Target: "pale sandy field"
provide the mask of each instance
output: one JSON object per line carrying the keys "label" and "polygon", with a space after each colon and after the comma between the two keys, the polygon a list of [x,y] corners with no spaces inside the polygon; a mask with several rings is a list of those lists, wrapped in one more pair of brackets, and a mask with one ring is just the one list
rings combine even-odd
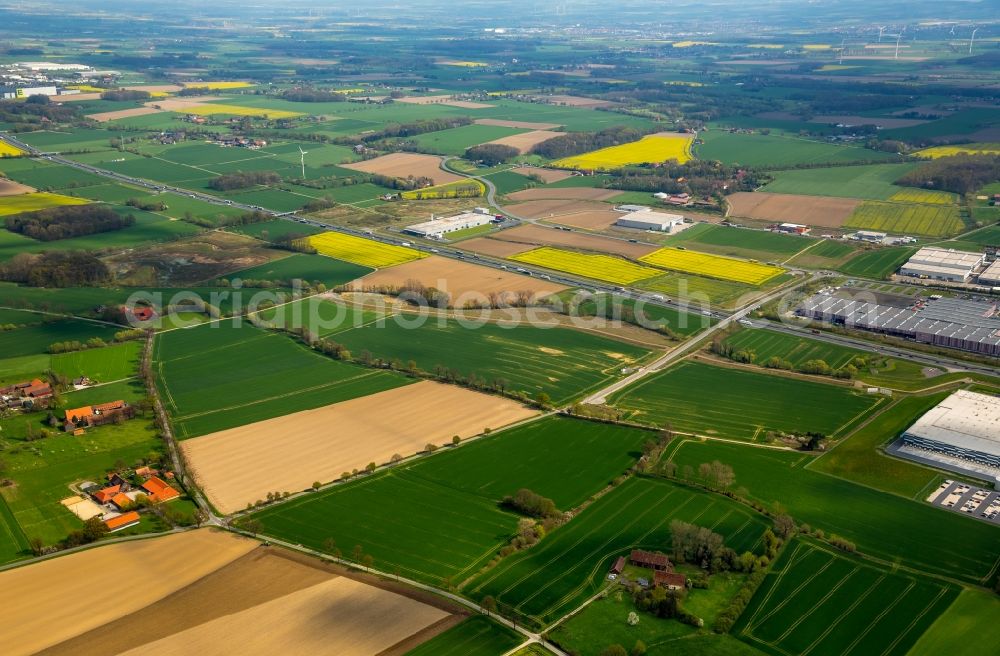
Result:
{"label": "pale sandy field", "polygon": [[728,215],[777,222],[789,222],[822,227],[840,228],[851,215],[854,210],[862,201],[857,199],[770,193],[762,192],[738,192],[725,198],[731,207]]}
{"label": "pale sandy field", "polygon": [[33,653],[140,610],[237,559],[258,546],[257,542],[208,529],[150,539],[109,545],[29,565],[0,573],[0,632],[5,656]]}
{"label": "pale sandy field", "polygon": [[183,656],[218,653],[223,645],[225,653],[237,653],[243,656],[273,656],[277,654],[328,654],[332,656],[375,656],[415,633],[447,617],[447,612],[394,593],[342,577],[333,579],[237,613],[216,619],[126,652],[124,656]]}
{"label": "pale sandy field", "polygon": [[587,211],[599,210],[609,208],[606,204],[592,201],[567,199],[552,199],[530,200],[507,206],[513,214],[534,219],[548,218],[558,215]]}
{"label": "pale sandy field", "polygon": [[[420,592],[407,597],[394,592],[392,583],[375,583],[376,587],[352,578],[341,578],[339,567],[277,547],[256,549],[174,593],[138,611],[42,651],[39,656],[105,656],[109,654],[137,653],[267,653],[259,649],[273,648],[270,653],[289,653],[380,655],[385,656],[405,646],[411,647],[462,620],[462,615],[451,615],[442,603],[424,604]],[[275,623],[282,625],[278,632],[285,641],[284,651],[273,646]],[[314,636],[323,634],[326,644],[318,645]],[[197,652],[184,650],[188,644],[197,647]],[[297,632],[307,640],[292,637]]]}
{"label": "pale sandy field", "polygon": [[368,290],[391,286],[398,288],[411,281],[418,281],[426,287],[433,287],[449,294],[452,305],[462,307],[465,300],[485,300],[491,294],[529,292],[541,297],[564,290],[565,286],[540,279],[437,256],[432,256],[378,271],[356,280],[352,285],[357,290]]}
{"label": "pale sandy field", "polygon": [[532,188],[508,194],[508,198],[517,201],[564,199],[569,200],[595,200],[602,201],[611,199],[624,193],[618,190],[586,187],[567,187],[565,188]]}
{"label": "pale sandy field", "polygon": [[443,104],[456,107],[468,109],[482,109],[494,107],[492,104],[482,103],[470,101],[456,100],[451,100],[441,103]]}
{"label": "pale sandy field", "polygon": [[34,188],[5,178],[0,178],[0,197],[12,196],[19,195],[36,191]]}
{"label": "pale sandy field", "polygon": [[557,136],[561,136],[562,133],[545,130],[535,130],[530,132],[505,137],[488,142],[488,143],[509,146],[518,149],[521,154],[527,153],[538,144]]}
{"label": "pale sandy field", "polygon": [[202,104],[220,101],[225,99],[217,96],[196,96],[194,97],[186,97],[182,99],[159,99],[148,101],[143,104],[147,107],[160,109],[164,111],[183,112],[193,109]]}
{"label": "pale sandy field", "polygon": [[463,108],[468,109],[480,109],[493,107],[494,105],[476,102],[459,100],[454,99],[452,95],[435,95],[431,96],[410,96],[396,99],[396,102],[400,102],[419,105],[438,104]]}
{"label": "pale sandy field", "polygon": [[134,85],[125,87],[126,89],[133,90],[146,91],[150,93],[171,93],[180,91],[184,87],[177,85],[169,84],[161,85],[157,85]]}
{"label": "pale sandy field", "polygon": [[113,111],[99,113],[87,115],[87,118],[101,122],[104,122],[112,120],[161,113],[163,110],[152,107],[138,107],[135,108]]}
{"label": "pale sandy field", "polygon": [[567,214],[563,214],[549,219],[550,222],[568,226],[591,230],[604,230],[612,226],[625,213],[609,210],[591,210]]}
{"label": "pale sandy field", "polygon": [[101,100],[101,93],[95,92],[93,93],[85,93],[75,94],[57,95],[49,96],[53,101],[61,103],[65,102],[84,101]]}
{"label": "pale sandy field", "polygon": [[475,124],[516,128],[520,128],[532,130],[551,130],[562,126],[561,124],[537,122],[533,122],[506,120],[499,119],[483,118],[474,120]]}
{"label": "pale sandy field", "polygon": [[440,166],[442,160],[439,156],[411,153],[393,153],[364,161],[340,165],[345,168],[360,171],[402,178],[410,176],[419,177],[423,176],[432,179],[436,185],[463,180],[461,176],[442,170]]}
{"label": "pale sandy field", "polygon": [[481,237],[460,242],[459,247],[464,250],[500,258],[506,258],[535,248],[535,246],[526,243],[522,243],[491,238]]}
{"label": "pale sandy field", "polygon": [[608,101],[591,98],[566,95],[551,95],[547,96],[539,96],[544,100],[553,104],[563,105],[577,107],[592,108],[613,106],[615,103]]}
{"label": "pale sandy field", "polygon": [[217,508],[227,514],[265,497],[268,492],[297,492],[309,488],[314,481],[329,482],[338,478],[345,471],[363,468],[371,462],[386,464],[394,454],[408,456],[421,451],[427,443],[444,444],[455,434],[465,438],[480,434],[485,427],[496,428],[533,416],[536,412],[513,401],[431,381],[422,381],[414,384],[347,401],[222,431],[182,442],[181,449],[202,489]]}

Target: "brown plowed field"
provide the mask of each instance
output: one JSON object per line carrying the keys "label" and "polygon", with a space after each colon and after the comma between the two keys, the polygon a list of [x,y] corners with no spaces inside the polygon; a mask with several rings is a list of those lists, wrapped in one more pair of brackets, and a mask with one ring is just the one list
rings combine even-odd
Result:
{"label": "brown plowed field", "polygon": [[561,124],[534,122],[516,121],[497,119],[484,118],[474,120],[475,124],[515,128],[519,128],[533,130],[551,130],[562,126]]}
{"label": "brown plowed field", "polygon": [[53,101],[62,103],[63,102],[86,101],[100,100],[102,94],[97,92],[91,93],[70,94],[49,96]]}
{"label": "brown plowed field", "polygon": [[204,529],[151,539],[108,545],[18,568],[0,574],[0,597],[4,610],[0,615],[0,631],[5,656],[34,653],[141,610],[236,560],[258,546],[257,542],[209,529]]}
{"label": "brown plowed field", "polygon": [[449,294],[453,307],[464,307],[467,300],[485,302],[491,294],[516,294],[520,292],[528,292],[540,297],[563,291],[567,287],[537,278],[521,275],[484,266],[437,256],[432,256],[374,272],[352,283],[355,289],[360,290],[390,287],[399,288],[411,281],[418,281],[426,287],[434,287]]}
{"label": "brown plowed field", "polygon": [[[171,93],[181,91],[184,87],[178,85],[166,84],[164,85],[136,85],[124,87],[129,90],[133,90],[146,91],[150,93]],[[190,86],[198,86],[196,83]]]}
{"label": "brown plowed field", "polygon": [[298,492],[307,489],[315,481],[327,482],[337,479],[342,472],[362,469],[371,462],[386,464],[394,454],[407,456],[420,452],[427,443],[442,444],[456,434],[464,438],[479,434],[486,427],[497,428],[532,416],[536,412],[513,401],[429,381],[422,382],[335,404],[222,431],[182,442],[182,451],[202,489],[215,506],[226,514],[239,510],[274,491]]}
{"label": "brown plowed field", "polygon": [[522,154],[529,152],[536,145],[554,137],[562,135],[562,133],[545,130],[535,130],[530,132],[505,137],[488,142],[488,143],[509,146],[517,149]]}
{"label": "brown plowed field", "polygon": [[500,258],[506,258],[535,248],[535,246],[525,243],[520,243],[490,238],[476,238],[468,240],[461,241],[460,247],[465,250]]}
{"label": "brown plowed field", "polygon": [[513,214],[533,219],[550,218],[559,215],[606,209],[607,205],[601,203],[589,201],[565,199],[546,199],[544,200],[533,200],[511,205],[507,207]]}
{"label": "brown plowed field", "polygon": [[[474,240],[478,242],[499,241],[511,242],[527,247],[542,245],[547,245],[587,250],[602,253],[616,254],[631,258],[637,258],[648,254],[658,249],[658,246],[634,243],[619,239],[614,239],[576,232],[570,232],[533,225],[524,225],[496,233],[490,237]],[[462,247],[467,248],[470,242],[463,242]]]}
{"label": "brown plowed field", "polygon": [[[342,568],[281,548],[258,548],[153,604],[40,652],[40,656],[96,656],[149,653],[150,645],[159,653],[190,653],[189,644],[207,654],[324,653],[363,656],[392,653],[404,644],[411,648],[462,620],[462,615],[452,615],[449,607],[441,602],[422,603],[422,595],[396,594],[393,584],[374,581],[369,586],[364,575],[341,576]],[[276,621],[282,625],[277,632],[285,642],[283,651],[273,644]],[[352,609],[344,601],[348,598],[374,606],[367,609]],[[386,613],[378,622],[370,614],[375,612]],[[317,646],[317,632],[328,642]],[[374,636],[358,640],[356,632]]]}
{"label": "brown plowed field", "polygon": [[532,188],[508,194],[508,198],[517,201],[546,200],[556,199],[579,200],[595,200],[602,201],[611,199],[622,194],[620,190],[612,190],[600,188],[582,187],[568,187],[564,188]]}
{"label": "brown plowed field", "polygon": [[34,188],[5,178],[0,178],[0,197],[12,196],[19,195],[36,191]]}
{"label": "brown plowed field", "polygon": [[226,100],[218,96],[197,96],[195,97],[186,97],[182,99],[158,99],[146,102],[144,105],[151,108],[158,108],[165,111],[182,112],[193,109],[202,104]]}
{"label": "brown plowed field", "polygon": [[152,107],[139,107],[135,108],[86,115],[86,117],[99,122],[104,122],[117,119],[135,117],[159,113],[163,110]]}
{"label": "brown plowed field", "polygon": [[409,176],[430,178],[438,185],[464,180],[461,176],[442,170],[440,166],[442,160],[439,156],[410,153],[393,153],[369,160],[341,165],[345,168],[359,171],[384,175],[401,178],[405,178]]}
{"label": "brown plowed field", "polygon": [[553,104],[577,107],[592,108],[612,106],[616,104],[610,101],[591,98],[566,95],[551,95],[549,96],[538,96],[543,100]]}
{"label": "brown plowed field", "polygon": [[862,201],[858,199],[755,192],[739,192],[726,197],[730,207],[729,215],[768,221],[797,223],[821,227],[840,228],[856,208]]}
{"label": "brown plowed field", "polygon": [[553,218],[549,219],[550,222],[589,230],[603,230],[612,226],[625,213],[609,210],[591,210],[569,214],[560,215]]}

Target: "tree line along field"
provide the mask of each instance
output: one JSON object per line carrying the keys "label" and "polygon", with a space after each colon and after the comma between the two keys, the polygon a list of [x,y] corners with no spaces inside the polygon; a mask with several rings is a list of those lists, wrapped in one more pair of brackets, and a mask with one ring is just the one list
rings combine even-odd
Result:
{"label": "tree line along field", "polygon": [[524,390],[531,396],[544,392],[558,405],[610,381],[621,367],[632,366],[648,357],[649,350],[594,334],[561,327],[540,329],[529,325],[505,326],[491,323],[467,327],[456,321],[428,320],[415,329],[410,327],[404,314],[358,328],[337,333],[333,338],[346,346],[356,356],[366,350],[376,357],[405,363],[412,359],[419,369],[432,373],[441,367],[491,382],[506,379],[508,390]]}
{"label": "tree line along field", "polygon": [[1000,535],[993,526],[910,499],[813,470],[810,464],[816,456],[801,452],[758,449],[715,441],[683,440],[669,458],[682,469],[686,466],[697,468],[700,463],[718,460],[733,467],[736,486],[746,489],[750,498],[772,507],[777,504],[799,522],[845,538],[856,544],[858,552],[888,564],[905,566],[915,570],[981,585],[994,578],[1000,549]]}
{"label": "tree line along field", "polygon": [[914,234],[932,236],[947,236],[961,232],[964,226],[958,207],[953,205],[866,201],[857,207],[845,223],[845,227],[901,234]]}
{"label": "tree line along field", "polygon": [[958,596],[959,588],[955,585],[871,566],[857,559],[849,559],[802,540],[792,540],[768,573],[738,623],[736,631],[741,638],[769,652],[835,656],[879,654],[886,656],[905,656],[918,639]]}
{"label": "tree line along field", "polygon": [[718,160],[726,164],[735,164],[749,166],[789,167],[802,164],[838,164],[850,162],[890,159],[892,155],[856,146],[835,145],[803,138],[780,135],[730,133],[720,130],[707,130],[698,135],[705,142],[697,145],[694,152],[701,160]]}
{"label": "tree line along field", "polygon": [[751,510],[723,497],[715,496],[660,480],[632,477],[585,509],[581,514],[530,549],[513,554],[472,580],[463,592],[475,599],[490,594],[507,610],[517,613],[523,620],[538,626],[551,622],[579,605],[602,587],[607,572],[615,558],[634,548],[665,551],[670,547],[670,522],[676,519],[708,527],[725,537],[726,545],[741,553],[756,548],[766,526],[763,519]]}
{"label": "tree line along field", "polygon": [[518,516],[500,509],[499,500],[525,486],[557,503],[561,509],[568,509],[601,489],[632,465],[651,432],[560,417],[550,418],[509,429],[430,458],[423,459],[261,511],[257,516],[266,534],[328,552],[331,538],[347,558],[354,559],[355,544],[374,559],[376,567],[436,585],[446,578],[456,585],[477,572],[514,533]]}
{"label": "tree line along field", "polygon": [[741,368],[722,367],[693,361],[686,361],[651,376],[611,396],[608,403],[624,411],[630,420],[661,426],[668,424],[675,430],[707,435],[757,441],[771,431],[802,434],[812,431],[835,437],[866,415],[882,400],[859,394],[843,386],[763,373]]}
{"label": "tree line along field", "polygon": [[167,331],[156,338],[154,365],[161,394],[173,421],[177,438],[183,439],[386,390],[409,382],[406,378],[390,372],[369,369],[331,359],[295,342],[289,336],[256,328],[238,318],[210,323],[190,329]]}

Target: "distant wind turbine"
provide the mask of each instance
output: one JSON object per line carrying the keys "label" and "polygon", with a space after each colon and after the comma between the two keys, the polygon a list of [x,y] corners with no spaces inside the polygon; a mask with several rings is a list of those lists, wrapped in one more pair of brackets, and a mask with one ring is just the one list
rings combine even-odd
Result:
{"label": "distant wind turbine", "polygon": [[878,44],[879,43],[881,43],[882,37],[884,32],[886,28],[886,26],[879,26]]}
{"label": "distant wind turbine", "polygon": [[969,54],[971,55],[973,51],[973,47],[975,35],[979,28],[975,28],[972,32],[970,39],[969,46]]}
{"label": "distant wind turbine", "polygon": [[305,171],[304,157],[308,152],[302,150],[301,146],[297,146],[300,152],[301,174],[302,179],[305,179],[306,176]]}
{"label": "distant wind turbine", "polygon": [[895,49],[895,52],[894,59],[898,60],[900,41],[902,37],[902,31],[897,37]]}

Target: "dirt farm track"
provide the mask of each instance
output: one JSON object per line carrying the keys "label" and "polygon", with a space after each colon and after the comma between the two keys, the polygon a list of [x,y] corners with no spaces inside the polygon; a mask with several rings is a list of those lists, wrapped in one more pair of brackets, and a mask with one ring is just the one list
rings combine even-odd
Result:
{"label": "dirt farm track", "polygon": [[239,510],[274,491],[298,492],[309,488],[314,481],[327,482],[338,479],[342,472],[362,469],[371,462],[386,464],[394,454],[409,456],[420,451],[429,443],[441,445],[456,435],[465,438],[478,434],[486,427],[497,428],[531,417],[536,412],[512,401],[430,381],[420,382],[356,399],[259,422],[184,441],[181,447],[194,475],[213,504],[225,514]]}

